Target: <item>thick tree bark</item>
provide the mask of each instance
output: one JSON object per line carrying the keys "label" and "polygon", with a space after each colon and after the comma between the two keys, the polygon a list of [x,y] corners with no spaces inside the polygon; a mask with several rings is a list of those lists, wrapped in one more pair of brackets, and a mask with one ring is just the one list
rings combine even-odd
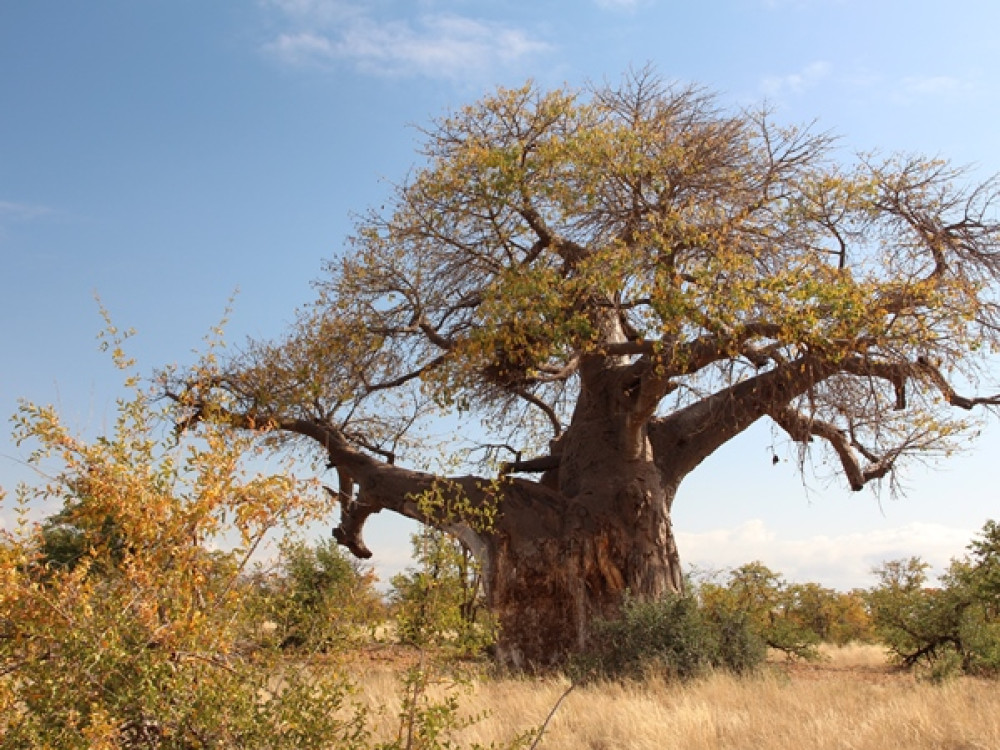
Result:
{"label": "thick tree bark", "polygon": [[689,408],[662,419],[649,416],[633,395],[642,388],[628,381],[629,368],[613,361],[595,359],[581,367],[581,390],[569,429],[556,445],[560,465],[544,481],[555,489],[556,515],[544,518],[533,508],[505,499],[502,514],[489,547],[488,598],[500,622],[499,656],[502,662],[518,668],[542,667],[562,662],[568,654],[584,648],[593,618],[617,616],[626,591],[643,600],[683,590],[682,568],[671,524],[671,504],[682,480],[722,444],[767,414],[772,404],[788,402],[834,371],[830,366],[802,358],[725,389]]}
{"label": "thick tree bark", "polygon": [[640,472],[627,473],[604,492],[589,494],[586,499],[567,501],[551,525],[541,526],[533,508],[507,507],[492,541],[486,581],[488,604],[499,620],[500,630],[497,653],[500,663],[519,669],[545,668],[562,662],[568,654],[584,649],[594,617],[616,617],[626,591],[644,599],[682,590],[680,562],[669,518],[669,495],[645,490]]}
{"label": "thick tree bark", "polygon": [[680,561],[671,526],[670,510],[678,480],[657,467],[644,423],[637,423],[620,387],[619,371],[596,363],[590,372],[584,367],[583,387],[569,432],[558,442],[559,468],[549,480],[557,486],[558,513],[541,520],[535,508],[506,499],[492,539],[487,589],[490,606],[500,620],[498,655],[502,662],[517,668],[541,668],[562,662],[567,654],[585,648],[589,628],[595,617],[616,617],[626,592],[644,599],[682,590]]}

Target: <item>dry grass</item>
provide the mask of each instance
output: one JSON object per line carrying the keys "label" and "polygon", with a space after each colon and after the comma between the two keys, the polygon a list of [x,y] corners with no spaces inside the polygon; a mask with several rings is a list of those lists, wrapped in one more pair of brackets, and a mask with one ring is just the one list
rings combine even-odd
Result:
{"label": "dry grass", "polygon": [[[849,748],[853,750],[984,750],[1000,747],[1000,691],[995,683],[964,678],[934,686],[887,668],[882,652],[873,646],[826,650],[827,660],[814,665],[776,663],[766,676],[747,680],[719,674],[687,685],[665,684],[654,679],[640,684],[603,684],[576,688],[562,703],[539,746],[548,750],[691,749],[787,750]],[[471,713],[487,711],[490,716],[463,731],[459,739],[463,745],[504,741],[521,730],[540,725],[569,684],[562,679],[518,680],[480,680],[462,700],[463,709]],[[399,710],[395,669],[386,665],[371,667],[362,678],[362,696],[374,705],[385,706],[386,720],[381,731],[392,735],[391,716]]]}
{"label": "dry grass", "polygon": [[854,643],[844,646],[835,646],[824,644],[819,647],[823,663],[840,668],[857,668],[887,670],[887,650],[881,646],[859,643]]}

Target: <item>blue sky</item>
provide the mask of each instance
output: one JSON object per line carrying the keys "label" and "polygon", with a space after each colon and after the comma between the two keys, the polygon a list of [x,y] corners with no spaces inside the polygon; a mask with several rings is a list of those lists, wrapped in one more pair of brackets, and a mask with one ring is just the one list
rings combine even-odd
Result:
{"label": "blue sky", "polygon": [[[276,336],[311,295],[309,284],[352,229],[351,214],[379,204],[417,160],[418,127],[496,87],[533,79],[546,86],[618,79],[627,68],[652,64],[664,77],[706,85],[732,108],[768,99],[781,122],[806,123],[841,134],[845,157],[855,150],[922,152],[973,165],[973,178],[1000,172],[1000,78],[1000,5],[993,0],[579,0],[411,0],[216,0],[8,0],[0,8],[0,411],[13,414],[18,397],[59,405],[71,424],[90,435],[102,429],[112,413],[118,380],[94,338],[102,326],[93,294],[98,293],[118,324],[138,329],[133,351],[147,368],[188,360],[238,288],[228,337]],[[994,426],[966,454],[938,467],[910,471],[906,499],[895,501],[797,476],[792,461],[771,467],[771,431],[757,428],[712,458],[683,487],[675,507],[675,525],[685,560],[716,568],[758,558],[791,578],[842,587],[870,584],[869,568],[879,560],[917,553],[940,565],[959,553],[987,518],[999,516],[996,469],[1000,429]],[[368,536],[383,573],[404,563],[408,527],[380,517]],[[19,461],[26,453],[0,436],[0,486],[31,476]]]}

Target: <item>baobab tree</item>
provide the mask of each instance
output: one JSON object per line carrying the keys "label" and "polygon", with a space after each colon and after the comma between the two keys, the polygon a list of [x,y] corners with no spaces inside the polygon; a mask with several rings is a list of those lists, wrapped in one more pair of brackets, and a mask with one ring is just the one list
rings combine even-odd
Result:
{"label": "baobab tree", "polygon": [[[501,90],[436,121],[424,133],[423,160],[383,207],[361,216],[347,250],[328,264],[314,300],[279,341],[253,341],[228,361],[173,376],[166,389],[187,408],[187,425],[209,415],[243,429],[314,446],[336,476],[341,512],[335,538],[360,558],[371,556],[362,534],[367,517],[386,509],[456,533],[483,564],[487,598],[501,625],[500,658],[512,665],[547,665],[584,646],[592,618],[615,614],[626,591],[647,598],[682,589],[681,565],[671,525],[671,507],[680,484],[706,457],[759,420],[768,420],[804,450],[828,451],[851,490],[889,482],[909,457],[945,454],[969,426],[958,416],[1000,404],[997,395],[977,396],[998,343],[996,182],[967,185],[967,173],[940,160],[913,156],[845,156],[829,134],[776,125],[767,109],[729,112],[703,89],[673,86],[647,70],[630,73],[619,85],[544,91],[533,85]],[[497,461],[454,477],[428,470],[423,425],[450,412],[473,421],[480,444],[506,447]]]}

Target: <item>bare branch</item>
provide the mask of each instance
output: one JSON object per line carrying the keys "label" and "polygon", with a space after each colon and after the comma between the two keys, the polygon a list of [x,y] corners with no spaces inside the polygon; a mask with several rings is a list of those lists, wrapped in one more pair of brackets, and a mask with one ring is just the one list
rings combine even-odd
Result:
{"label": "bare branch", "polygon": [[501,468],[501,474],[520,473],[540,473],[557,469],[560,463],[560,455],[546,455],[530,459],[520,459],[510,462],[504,463]]}
{"label": "bare branch", "polygon": [[935,385],[950,405],[967,410],[971,410],[977,406],[1000,406],[1000,394],[986,397],[968,397],[958,394],[937,367],[924,358],[919,358],[914,369],[924,375],[929,381]]}
{"label": "bare branch", "polygon": [[370,383],[366,384],[366,390],[370,393],[381,391],[394,389],[421,377],[444,364],[446,361],[446,356],[442,355],[435,358],[424,365],[416,369],[402,374],[392,379],[375,383]]}
{"label": "bare branch", "polygon": [[513,388],[512,393],[541,410],[549,421],[553,429],[554,437],[558,438],[563,431],[563,427],[556,411],[547,403],[530,392],[522,388]]}
{"label": "bare branch", "polygon": [[827,441],[837,454],[852,490],[860,491],[868,481],[882,478],[892,470],[896,454],[891,453],[863,468],[846,433],[832,423],[809,417],[790,407],[769,411],[770,416],[783,428],[794,441],[807,444],[815,436]]}

